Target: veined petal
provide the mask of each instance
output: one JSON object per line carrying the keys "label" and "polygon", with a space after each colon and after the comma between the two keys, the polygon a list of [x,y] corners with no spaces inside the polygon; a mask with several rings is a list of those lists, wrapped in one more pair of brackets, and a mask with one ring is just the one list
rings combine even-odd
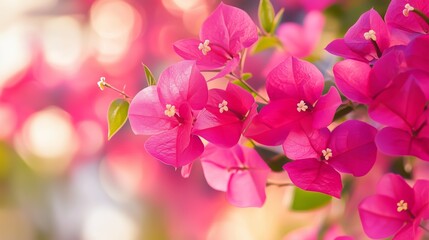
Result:
{"label": "veined petal", "polygon": [[247,13],[240,9],[235,7],[220,3],[213,13],[205,20],[202,26],[200,34],[200,39],[204,40],[207,39],[212,43],[220,45],[228,51],[233,56],[243,49],[249,47],[258,40],[257,27]]}
{"label": "veined petal", "polygon": [[330,166],[321,161],[314,159],[305,159],[301,160],[298,160],[287,163],[283,168],[287,171],[292,182],[298,187],[302,189],[310,191],[314,191],[324,193],[335,197],[340,198],[342,188],[342,184],[340,174],[336,171]]}
{"label": "veined petal", "polygon": [[418,179],[415,184],[413,188],[414,196],[415,203],[413,208],[412,211],[414,213],[423,219],[429,219],[429,180]]}
{"label": "veined petal", "polygon": [[333,156],[327,162],[337,170],[341,172],[353,174],[355,176],[362,176],[368,173],[376,161],[377,153],[377,149],[374,140],[377,130],[367,123],[355,120],[349,120],[336,127],[331,134],[328,146],[332,151]]}
{"label": "veined petal", "polygon": [[426,50],[428,45],[429,45],[429,35],[425,34],[416,38],[408,44],[406,48],[405,53],[406,60],[409,66],[413,68],[417,68],[424,71],[428,71],[428,67],[429,57],[425,50]]}
{"label": "veined petal", "polygon": [[371,95],[368,90],[369,75],[372,68],[366,63],[358,61],[352,60],[345,60],[335,64],[333,70],[335,78],[335,82],[340,91],[348,98],[353,101],[360,103],[367,104],[371,102]]}
{"label": "veined petal", "polygon": [[283,149],[286,156],[290,159],[294,160],[312,158],[319,159],[323,150],[326,149],[330,135],[330,131],[326,128],[318,130],[313,129],[309,131],[305,131],[305,130],[301,128],[294,129],[296,130],[291,131],[283,144]]}
{"label": "veined petal", "polygon": [[207,84],[204,78],[199,71],[195,64],[195,61],[182,61],[169,67],[161,73],[157,86],[158,94],[161,104],[170,104],[179,107],[183,103],[189,103],[192,109],[199,110],[203,108],[206,104],[208,96]]}
{"label": "veined petal", "polygon": [[[390,37],[387,26],[376,10],[371,9],[360,16],[356,23],[348,30],[344,37],[344,41],[347,46],[353,51],[357,53],[365,58],[369,61],[375,58],[379,59],[378,58],[377,53],[372,41],[376,42],[381,52],[382,52],[390,46]],[[369,40],[365,39],[364,34],[372,30],[376,35],[376,40]]]}
{"label": "veined petal", "polygon": [[245,133],[245,136],[266,145],[278,145],[282,144],[291,130],[300,125],[300,121],[311,116],[311,112],[297,112],[297,102],[293,99],[283,99],[271,102],[262,109],[258,115],[254,117],[252,122]]}
{"label": "veined petal", "polygon": [[385,238],[390,236],[396,233],[403,226],[405,222],[409,220],[408,215],[404,212],[397,212],[397,201],[389,197],[380,195],[375,195],[367,198],[362,201],[359,206],[359,213],[364,231],[369,237],[374,238]]}
{"label": "veined petal", "polygon": [[368,110],[369,114],[374,120],[392,127],[396,127],[404,129],[412,129],[423,112],[425,107],[426,101],[425,96],[416,82],[409,78],[408,74],[401,74],[394,80],[394,84],[384,91],[373,101]]}
{"label": "veined petal", "polygon": [[185,39],[175,42],[173,45],[175,52],[185,60],[195,60],[197,65],[204,69],[215,69],[223,67],[228,60],[228,55],[223,49],[218,46],[214,45],[210,45],[211,50],[204,55],[198,47],[201,41],[196,39]]}
{"label": "veined petal", "polygon": [[[389,197],[397,202],[403,200],[407,203],[410,210],[414,207],[414,195],[413,190],[405,181],[400,175],[390,173],[383,176],[377,185],[377,194]],[[392,207],[396,210],[396,205]],[[404,215],[407,216],[409,215]]]}
{"label": "veined petal", "polygon": [[133,99],[130,105],[129,112],[128,114],[130,123],[132,129],[135,134],[151,135],[160,133],[167,130],[172,129],[178,125],[177,119],[168,117],[164,114],[165,106],[162,106],[159,100],[156,88],[155,86],[149,86],[140,91]]}
{"label": "veined petal", "polygon": [[422,129],[418,136],[412,136],[410,131],[405,130],[396,128],[388,127],[383,128],[377,135],[375,140],[378,147],[381,151],[387,154],[396,156],[407,155],[415,156],[421,158],[422,160],[429,161],[429,138],[427,134],[429,131],[429,126]]}
{"label": "veined petal", "polygon": [[266,196],[265,193],[265,187],[267,178],[269,171],[254,169],[256,170],[243,171],[239,171],[233,174],[230,179],[228,186],[227,197],[229,202],[234,205],[240,207],[260,207],[264,204]]}
{"label": "veined petal", "polygon": [[341,99],[339,94],[335,87],[331,87],[326,95],[321,96],[317,102],[314,108],[312,113],[313,119],[313,127],[317,129],[321,128],[326,127],[331,124],[337,109],[341,104]]}
{"label": "veined petal", "polygon": [[426,1],[416,0],[392,0],[390,3],[385,16],[386,23],[391,27],[403,30],[410,33],[415,33],[426,34],[429,30],[429,26],[421,17],[411,11],[406,18],[403,13],[404,7],[407,3],[426,14],[427,16],[429,13],[429,7]]}
{"label": "veined petal", "polygon": [[200,139],[196,136],[191,134],[191,128],[190,124],[185,124],[183,125],[150,137],[145,143],[145,147],[147,152],[164,163],[176,167],[181,167],[191,163],[199,156],[201,155],[204,150],[204,146]]}
{"label": "veined petal", "polygon": [[351,59],[359,61],[368,62],[368,60],[362,56],[355,52],[347,46],[344,40],[345,39],[336,39],[329,43],[325,49],[325,50],[334,55],[342,57],[346,59]]}
{"label": "veined petal", "polygon": [[194,133],[204,138],[210,142],[219,146],[224,147],[231,147],[235,145],[241,137],[241,133],[243,129],[243,125],[242,121],[233,114],[228,112],[224,113],[219,113],[219,107],[213,111],[207,110],[201,111],[195,123],[195,129]]}
{"label": "veined petal", "polygon": [[319,98],[322,93],[324,82],[323,74],[311,63],[292,57],[288,57],[285,61],[281,63],[270,72],[267,77],[267,92],[271,100],[275,100],[287,98],[291,98],[298,101],[302,100],[312,105]]}

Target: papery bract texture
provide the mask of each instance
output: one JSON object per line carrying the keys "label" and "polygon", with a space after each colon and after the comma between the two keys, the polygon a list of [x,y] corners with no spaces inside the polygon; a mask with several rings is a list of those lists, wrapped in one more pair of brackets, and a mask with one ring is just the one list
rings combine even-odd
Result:
{"label": "papery bract texture", "polygon": [[398,29],[402,30],[406,32],[413,37],[418,35],[416,34],[425,34],[429,32],[429,25],[416,13],[412,11],[408,12],[408,14],[404,14],[405,5],[408,4],[415,9],[417,9],[427,16],[429,15],[429,7],[427,1],[423,0],[392,0],[386,12],[385,19],[389,27]]}
{"label": "papery bract texture", "polygon": [[212,144],[208,144],[201,158],[202,165],[205,177],[210,186],[217,190],[227,192],[227,198],[230,203],[239,207],[261,207],[265,201],[265,188],[267,177],[270,172],[269,168],[259,155],[254,149],[245,147],[240,145],[236,145],[228,149],[218,147]]}
{"label": "papery bract texture", "polygon": [[199,137],[193,134],[193,126],[196,115],[196,111],[201,110],[205,105],[207,101],[208,95],[207,85],[204,78],[200,73],[197,68],[194,61],[185,61],[174,64],[161,73],[157,86],[149,86],[138,93],[133,99],[130,105],[129,114],[130,125],[135,134],[152,135],[145,143],[145,148],[150,154],[166,164],[178,167],[190,164],[194,160],[203,152],[204,147]]}
{"label": "papery bract texture", "polygon": [[263,108],[260,112],[253,120],[245,135],[265,145],[279,145],[283,143],[290,131],[298,127],[314,128],[319,129],[328,126],[331,122],[337,108],[341,103],[340,97],[336,88],[331,88],[326,95],[321,96],[323,88],[324,82],[323,76],[315,66],[308,62],[292,57],[288,57],[285,61],[281,63],[268,74],[267,81],[267,91],[270,98],[270,103]]}
{"label": "papery bract texture", "polygon": [[413,239],[420,234],[419,223],[428,218],[427,212],[429,208],[429,181],[425,180],[417,180],[413,189],[408,185],[401,176],[393,174],[385,174],[377,186],[377,194],[366,198],[359,204],[359,213],[364,230],[367,235],[372,238],[384,238],[395,235],[393,239]]}
{"label": "papery bract texture", "polygon": [[303,128],[299,131],[290,132],[282,147],[287,157],[295,161],[285,164],[284,168],[288,173],[291,179],[297,186],[306,190],[316,191],[328,194],[333,196],[339,198],[342,188],[340,175],[337,171],[351,174],[355,176],[362,176],[369,172],[376,160],[377,150],[374,140],[377,130],[373,127],[363,122],[355,120],[349,120],[338,126],[330,133],[327,128],[316,130],[307,130]]}
{"label": "papery bract texture", "polygon": [[206,70],[220,69],[220,72],[213,78],[220,78],[233,71],[237,66],[241,57],[240,52],[244,49],[249,47],[258,40],[258,36],[257,27],[247,13],[242,10],[235,7],[220,3],[213,13],[205,20],[201,28],[200,35],[200,40],[188,39],[177,41],[174,45],[174,49],[178,55],[187,60],[196,60],[197,64],[201,69]]}
{"label": "papery bract texture", "polygon": [[229,83],[226,88],[226,90],[216,89],[209,90],[209,96],[207,104],[204,110],[201,111],[195,123],[195,134],[196,134],[204,138],[210,142],[223,147],[231,147],[238,143],[241,135],[257,112],[256,111],[256,104],[253,96],[248,92],[235,84]]}
{"label": "papery bract texture", "polygon": [[368,62],[368,63],[381,57],[383,53],[390,45],[390,35],[387,26],[379,14],[373,8],[360,16],[356,23],[348,30],[343,39],[337,39],[330,43],[326,48],[327,51],[331,53],[348,59],[352,59],[360,61]]}

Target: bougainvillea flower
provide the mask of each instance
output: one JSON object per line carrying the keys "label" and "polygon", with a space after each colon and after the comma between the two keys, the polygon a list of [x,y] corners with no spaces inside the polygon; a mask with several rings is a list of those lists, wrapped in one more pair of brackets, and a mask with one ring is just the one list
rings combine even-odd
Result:
{"label": "bougainvillea flower", "polygon": [[196,60],[197,64],[201,69],[206,70],[218,69],[221,71],[213,78],[219,78],[229,73],[235,69],[239,63],[240,55],[242,50],[249,47],[258,40],[258,36],[257,27],[247,13],[240,9],[221,3],[216,9],[205,21],[202,26],[200,33],[200,40],[194,39],[186,39],[178,41],[174,44],[174,49],[178,55],[187,60]]}
{"label": "bougainvillea flower", "polygon": [[300,132],[291,132],[283,145],[284,152],[288,158],[296,160],[285,164],[284,168],[288,173],[291,180],[296,186],[305,190],[321,192],[340,198],[342,187],[341,178],[339,172],[348,173],[354,176],[363,176],[371,169],[374,164],[376,159],[377,149],[374,140],[377,130],[368,124],[357,120],[350,120],[343,123],[337,127],[331,132],[326,128],[318,130],[308,131],[304,129]]}
{"label": "bougainvillea flower", "polygon": [[204,138],[210,142],[222,147],[231,147],[238,143],[242,133],[247,127],[252,119],[257,113],[256,108],[257,106],[253,96],[248,92],[242,88],[229,82],[225,90],[217,89],[210,89],[207,104],[204,110],[200,112],[194,126],[196,134]]}
{"label": "bougainvillea flower", "polygon": [[281,24],[277,31],[277,35],[280,40],[285,48],[288,54],[299,58],[309,56],[319,42],[320,38],[323,28],[325,20],[323,14],[317,11],[313,11],[306,14],[304,19],[303,26],[292,22]]}
{"label": "bougainvillea flower", "polygon": [[410,128],[405,128],[385,127],[377,134],[376,138],[376,142],[379,149],[383,152],[387,154],[400,156],[407,155],[419,157],[421,160],[429,161],[429,112],[425,111],[417,121],[415,125]]}
{"label": "bougainvillea flower", "polygon": [[387,89],[392,88],[393,82],[404,82],[400,79],[408,78],[410,82],[413,81],[418,85],[425,95],[426,99],[429,99],[429,83],[428,60],[423,49],[423,44],[429,44],[429,37],[427,41],[423,41],[412,45],[420,45],[418,46],[395,46],[386,51],[384,55],[371,68],[368,64],[358,61],[349,59],[336,63],[333,69],[336,84],[340,91],[348,98],[353,101],[365,104],[369,104],[379,95]]}
{"label": "bougainvillea flower", "polygon": [[332,54],[343,57],[347,59],[352,59],[365,62],[372,62],[375,60],[380,58],[385,50],[390,46],[390,37],[387,26],[379,14],[373,8],[361,15],[361,16],[355,24],[348,30],[343,39],[337,39],[330,43],[325,49]]}
{"label": "bougainvillea flower", "polygon": [[204,147],[199,137],[192,133],[194,120],[196,115],[195,110],[200,110],[205,106],[208,97],[208,93],[206,81],[197,68],[194,61],[183,61],[169,67],[162,73],[156,86],[150,86],[143,89],[135,96],[130,105],[129,112],[129,119],[132,130],[135,134],[152,135],[145,143],[145,148],[150,154],[166,164],[178,167],[186,165],[190,163],[203,152]]}
{"label": "bougainvillea flower", "polygon": [[426,0],[392,0],[386,12],[385,19],[386,23],[390,28],[397,29],[404,31],[412,38],[421,34],[425,34],[429,32],[429,23],[424,17],[428,18],[429,14],[429,6]]}
{"label": "bougainvillea flower", "polygon": [[258,115],[254,117],[245,135],[263,144],[270,145],[278,145],[282,144],[290,131],[297,127],[304,125],[308,128],[313,128],[318,129],[326,127],[331,123],[337,108],[341,103],[340,97],[336,88],[331,88],[326,95],[321,96],[323,90],[324,82],[323,75],[315,66],[308,62],[292,57],[288,57],[285,61],[280,64],[270,72],[267,78],[267,92],[270,98],[270,103],[263,108]]}
{"label": "bougainvillea flower", "polygon": [[426,108],[426,99],[424,94],[417,81],[413,75],[408,73],[398,75],[391,86],[381,93],[369,106],[369,115],[375,120],[388,126],[380,131],[376,138],[377,145],[382,152],[392,155],[410,155],[418,157],[429,162],[429,114]]}
{"label": "bougainvillea flower", "polygon": [[386,174],[380,181],[377,187],[377,194],[364,199],[359,206],[359,213],[364,231],[370,238],[385,238],[394,235],[394,240],[405,239],[417,239],[421,232],[419,228],[421,221],[429,218],[429,180],[417,180],[412,188],[407,184],[401,176],[393,174]]}
{"label": "bougainvillea flower", "polygon": [[262,206],[266,198],[265,189],[267,177],[271,170],[255,150],[251,148],[245,147],[240,145],[236,145],[231,148],[221,148],[212,144],[208,144],[201,158],[202,165],[205,177],[209,185],[216,190],[227,192],[227,198],[230,203],[239,207],[258,207]]}

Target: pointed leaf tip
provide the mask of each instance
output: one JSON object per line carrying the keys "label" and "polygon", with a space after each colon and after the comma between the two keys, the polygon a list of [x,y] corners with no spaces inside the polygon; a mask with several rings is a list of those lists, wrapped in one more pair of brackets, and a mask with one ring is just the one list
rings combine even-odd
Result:
{"label": "pointed leaf tip", "polygon": [[302,211],[313,210],[321,207],[326,205],[331,202],[332,197],[328,195],[322,193],[316,192],[306,191],[296,187],[294,189],[294,194],[292,203],[291,208],[291,210],[298,211]]}
{"label": "pointed leaf tip", "polygon": [[153,75],[149,68],[144,64],[142,64],[144,68],[146,78],[148,86],[156,85],[157,84],[156,80]]}
{"label": "pointed leaf tip", "polygon": [[272,29],[273,25],[273,22],[275,15],[274,9],[270,1],[271,0],[260,0],[258,12],[259,20],[261,26],[266,33],[270,33]]}
{"label": "pointed leaf tip", "polygon": [[108,111],[108,140],[110,140],[122,127],[125,123],[127,121],[128,117],[129,102],[123,99],[115,99],[110,105]]}

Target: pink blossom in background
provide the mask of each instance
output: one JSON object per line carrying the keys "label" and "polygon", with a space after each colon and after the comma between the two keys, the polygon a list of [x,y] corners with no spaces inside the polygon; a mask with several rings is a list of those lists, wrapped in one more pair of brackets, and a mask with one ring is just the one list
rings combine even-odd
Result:
{"label": "pink blossom in background", "polygon": [[242,10],[235,7],[220,3],[214,12],[206,19],[201,28],[200,35],[200,40],[192,39],[178,40],[174,45],[174,49],[178,55],[185,59],[192,60],[196,60],[198,66],[203,70],[210,70],[219,69],[220,71],[214,78],[220,78],[235,70],[239,63],[243,49],[247,48],[257,41],[258,37],[257,27],[247,13]]}
{"label": "pink blossom in background", "polygon": [[209,185],[213,188],[220,191],[226,192],[228,201],[232,204],[239,207],[261,207],[265,201],[265,187],[268,175],[271,171],[264,161],[254,149],[246,147],[240,145],[236,145],[228,149],[218,147],[209,143],[206,147],[201,159],[203,169],[205,177]]}
{"label": "pink blossom in background", "polygon": [[429,217],[429,181],[425,180],[417,180],[412,188],[407,184],[401,176],[393,174],[386,174],[380,181],[377,187],[377,194],[364,199],[359,206],[359,213],[363,227],[367,235],[372,238],[385,238],[394,235],[394,239],[418,239],[421,234],[420,224],[422,220],[427,220]]}
{"label": "pink blossom in background", "polygon": [[299,58],[305,57],[310,55],[319,42],[321,36],[325,21],[325,19],[322,13],[317,11],[312,11],[307,13],[303,21],[302,25],[295,23],[289,22],[281,24],[277,30],[277,34],[285,49],[286,53]]}
{"label": "pink blossom in background", "polygon": [[166,69],[161,75],[157,85],[147,87],[138,93],[132,100],[129,111],[129,118],[131,126],[135,134],[152,135],[145,143],[146,150],[153,156],[165,163],[177,167],[183,166],[190,163],[203,152],[204,147],[199,137],[193,134],[193,125],[196,114],[195,110],[201,110],[205,105],[207,101],[207,85],[204,78],[199,72],[194,61],[184,61],[175,64]]}

